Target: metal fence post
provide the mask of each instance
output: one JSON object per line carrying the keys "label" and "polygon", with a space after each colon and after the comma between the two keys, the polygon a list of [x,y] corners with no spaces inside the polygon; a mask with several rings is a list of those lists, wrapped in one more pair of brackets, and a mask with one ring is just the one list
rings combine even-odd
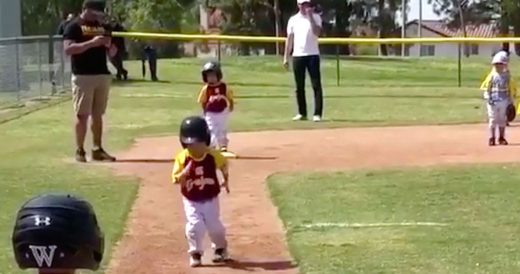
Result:
{"label": "metal fence post", "polygon": [[219,40],[217,40],[217,59],[220,64],[221,61],[221,41]]}
{"label": "metal fence post", "polygon": [[339,50],[340,52],[339,45],[336,45],[336,71],[337,85],[339,88],[340,84],[340,57]]}
{"label": "metal fence post", "polygon": [[[64,50],[63,43],[60,39],[59,48],[59,52],[61,68],[60,70],[62,85],[62,91],[64,91],[66,90],[65,81],[66,81],[65,72],[66,60]],[[54,41],[53,43],[53,50],[54,48]]]}
{"label": "metal fence post", "polygon": [[39,98],[42,98],[43,85],[43,81],[42,64],[42,55],[41,42],[43,41],[39,41],[37,42],[38,60],[38,67],[39,93]]}
{"label": "metal fence post", "polygon": [[458,87],[461,87],[462,83],[462,77],[461,72],[462,68],[462,50],[461,45],[462,44],[458,43]]}
{"label": "metal fence post", "polygon": [[16,78],[17,96],[17,100],[19,104],[21,100],[21,89],[20,70],[21,66],[20,65],[20,52],[19,45],[20,41],[19,39],[15,39],[14,41],[15,45],[15,57],[16,63],[15,67],[16,71]]}

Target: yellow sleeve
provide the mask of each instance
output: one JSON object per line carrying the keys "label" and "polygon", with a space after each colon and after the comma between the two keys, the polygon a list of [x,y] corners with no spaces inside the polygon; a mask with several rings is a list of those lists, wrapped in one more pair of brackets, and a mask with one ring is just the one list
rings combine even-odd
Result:
{"label": "yellow sleeve", "polygon": [[517,86],[516,82],[512,76],[510,79],[510,95],[514,98],[516,98],[518,94]]}
{"label": "yellow sleeve", "polygon": [[221,169],[227,166],[228,161],[227,160],[219,151],[215,150],[211,150],[211,154],[215,160],[216,166],[219,169]]}
{"label": "yellow sleeve", "polygon": [[174,183],[178,183],[178,181],[179,177],[183,170],[185,166],[186,157],[186,153],[184,149],[183,151],[178,154],[175,158],[175,160],[172,173],[172,182]]}
{"label": "yellow sleeve", "polygon": [[203,104],[205,104],[207,101],[207,86],[204,86],[199,93],[198,99],[198,103]]}
{"label": "yellow sleeve", "polygon": [[486,77],[484,81],[481,83],[480,90],[482,90],[487,91],[492,78],[493,73],[491,71]]}
{"label": "yellow sleeve", "polygon": [[233,101],[234,99],[234,93],[233,89],[229,88],[228,89],[226,94],[226,98],[227,96],[228,100]]}

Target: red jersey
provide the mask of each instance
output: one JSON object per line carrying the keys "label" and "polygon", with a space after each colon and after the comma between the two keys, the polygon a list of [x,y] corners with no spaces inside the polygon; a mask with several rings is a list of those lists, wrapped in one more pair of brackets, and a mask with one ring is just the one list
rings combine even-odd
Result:
{"label": "red jersey", "polygon": [[177,183],[179,176],[187,165],[192,161],[192,167],[187,176],[186,183],[181,188],[181,194],[189,200],[198,202],[212,199],[219,195],[221,187],[217,175],[217,170],[225,168],[227,164],[226,158],[217,150],[210,150],[206,155],[199,159],[196,159],[190,155],[188,150],[184,149],[176,157],[172,174],[173,183]]}
{"label": "red jersey", "polygon": [[198,101],[201,105],[202,104],[205,112],[222,112],[232,105],[233,97],[233,92],[225,83],[221,82],[215,85],[205,85],[201,90],[199,94]]}

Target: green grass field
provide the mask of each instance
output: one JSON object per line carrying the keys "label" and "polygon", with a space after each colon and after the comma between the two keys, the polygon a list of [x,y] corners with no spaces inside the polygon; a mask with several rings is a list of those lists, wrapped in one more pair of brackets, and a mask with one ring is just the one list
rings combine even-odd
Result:
{"label": "green grass field", "polygon": [[[443,168],[428,168],[382,171],[361,171],[327,174],[282,174],[270,177],[269,184],[274,201],[279,207],[279,213],[289,230],[288,234],[290,249],[298,261],[303,273],[480,273],[517,273],[520,266],[518,255],[520,251],[520,220],[517,215],[520,210],[519,191],[517,186],[520,176],[519,165],[494,165],[490,166],[466,166]],[[444,226],[336,228],[309,228],[302,225],[321,223],[398,223],[403,222],[433,222],[447,224]]]}
{"label": "green grass field", "polygon": [[[271,57],[225,58],[223,64],[226,79],[235,90],[237,97],[236,112],[232,119],[232,129],[236,131],[272,129],[429,124],[445,124],[478,122],[483,120],[482,102],[477,91],[480,79],[488,72],[488,60],[473,59],[465,62],[464,88],[456,88],[456,61],[426,59],[419,60],[375,59],[341,60],[342,86],[336,87],[335,60],[325,58],[323,62],[323,79],[326,96],[325,109],[325,122],[320,124],[290,122],[294,109],[292,75],[281,68],[279,59]],[[2,200],[0,223],[0,268],[3,273],[23,273],[16,271],[11,253],[10,235],[16,210],[27,199],[33,195],[47,191],[70,192],[86,197],[93,203],[99,215],[101,224],[107,235],[107,251],[121,234],[126,215],[137,190],[136,178],[115,177],[107,167],[74,164],[70,161],[74,151],[72,129],[73,116],[70,102],[51,106],[0,125],[0,196]],[[139,63],[128,64],[133,81],[115,84],[112,93],[106,128],[106,147],[111,151],[124,149],[138,136],[176,134],[179,121],[186,115],[200,112],[194,100],[200,88],[200,67],[203,60],[182,59],[178,60],[161,60],[159,77],[165,82],[155,83],[141,80]],[[298,246],[299,239],[291,235],[291,246]],[[512,70],[520,71],[514,63]],[[312,270],[304,265],[303,269]]]}

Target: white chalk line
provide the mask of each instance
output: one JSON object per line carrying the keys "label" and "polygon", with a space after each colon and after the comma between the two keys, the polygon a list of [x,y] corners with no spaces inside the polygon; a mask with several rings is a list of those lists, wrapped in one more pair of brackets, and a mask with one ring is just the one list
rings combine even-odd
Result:
{"label": "white chalk line", "polygon": [[449,226],[445,223],[431,222],[397,222],[393,223],[324,223],[302,224],[296,227],[302,228],[306,228],[310,229],[315,228],[328,228],[332,227],[341,228],[359,228],[382,227],[405,227],[428,226]]}

